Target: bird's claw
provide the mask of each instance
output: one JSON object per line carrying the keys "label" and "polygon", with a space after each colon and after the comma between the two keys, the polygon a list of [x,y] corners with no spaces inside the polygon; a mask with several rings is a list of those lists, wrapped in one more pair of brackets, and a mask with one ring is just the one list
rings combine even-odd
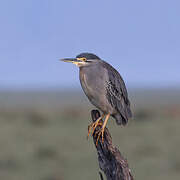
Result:
{"label": "bird's claw", "polygon": [[95,136],[97,137],[96,142],[96,147],[98,143],[98,142],[101,136],[101,140],[103,141],[101,141],[103,144],[104,140],[104,130],[103,126],[100,130],[96,131]]}
{"label": "bird's claw", "polygon": [[97,126],[102,126],[103,124],[103,123],[98,121],[98,122],[91,123],[88,127],[88,134],[87,139],[91,133],[92,136]]}

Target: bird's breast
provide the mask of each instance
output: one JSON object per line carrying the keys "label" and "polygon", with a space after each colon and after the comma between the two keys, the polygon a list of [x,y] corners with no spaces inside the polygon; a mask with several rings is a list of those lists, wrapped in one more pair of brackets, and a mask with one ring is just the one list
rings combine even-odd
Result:
{"label": "bird's breast", "polygon": [[84,91],[84,92],[92,104],[94,105],[101,110],[105,112],[106,112],[112,108],[109,107],[109,103],[107,102],[106,91],[106,82],[107,80],[106,73],[103,69],[94,67],[95,68],[90,68],[89,66],[88,68],[82,67],[84,68],[80,68],[80,80],[82,88]]}

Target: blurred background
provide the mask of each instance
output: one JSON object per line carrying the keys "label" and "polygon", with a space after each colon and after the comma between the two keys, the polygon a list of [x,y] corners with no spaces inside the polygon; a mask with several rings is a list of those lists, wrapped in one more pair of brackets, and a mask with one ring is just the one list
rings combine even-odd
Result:
{"label": "blurred background", "polygon": [[180,2],[176,0],[145,1],[141,0],[131,1],[104,1],[64,0],[60,1],[54,0],[25,1],[21,0],[0,0],[0,20],[1,24],[0,33],[0,147],[0,179],[13,180],[38,180],[99,179],[96,151],[91,138],[86,139],[88,125],[91,121],[90,112],[94,107],[88,101],[81,89],[79,81],[78,68],[71,64],[59,62],[58,59],[66,57],[73,57],[82,52],[93,52],[114,66],[121,74],[126,82],[132,106],[134,116],[127,126],[123,128],[116,125],[114,120],[108,122],[108,126],[111,132],[114,143],[128,160],[131,169],[135,179],[144,180],[156,179],[160,180],[179,179],[180,175],[180,158],[179,154],[180,146],[180,71],[180,20]]}

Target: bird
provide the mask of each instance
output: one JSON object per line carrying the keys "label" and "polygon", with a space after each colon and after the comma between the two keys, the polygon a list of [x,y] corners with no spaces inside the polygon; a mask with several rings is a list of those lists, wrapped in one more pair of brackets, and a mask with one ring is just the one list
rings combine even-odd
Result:
{"label": "bird", "polygon": [[128,121],[132,116],[132,112],[130,107],[130,103],[126,86],[124,81],[118,71],[114,68],[108,63],[100,58],[96,55],[92,53],[82,53],[73,58],[64,58],[60,61],[69,62],[74,64],[79,67],[79,75],[80,83],[85,94],[91,103],[101,111],[102,115],[93,123],[88,126],[88,135],[93,134],[97,126],[100,126],[100,130],[97,133],[97,143],[101,136],[103,143],[104,139],[104,130],[108,121],[111,115],[115,120],[118,125],[127,125]]}

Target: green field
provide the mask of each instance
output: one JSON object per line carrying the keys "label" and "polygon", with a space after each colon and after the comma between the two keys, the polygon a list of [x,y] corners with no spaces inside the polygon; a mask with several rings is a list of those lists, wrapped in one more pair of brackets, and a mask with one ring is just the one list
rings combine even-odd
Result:
{"label": "green field", "polygon": [[[72,92],[52,91],[31,91],[27,92],[19,91],[13,92],[3,90],[0,94],[0,144],[1,148],[0,153],[0,179],[5,180],[82,180],[100,179],[98,173],[99,169],[95,147],[93,146],[92,138],[86,139],[88,125],[91,121],[90,112],[94,107],[89,103],[83,93],[78,91],[72,94]],[[134,113],[134,117],[125,128],[116,125],[113,119],[107,123],[112,136],[114,143],[128,160],[133,176],[138,180],[180,180],[180,90],[165,89],[167,90],[158,89],[149,91],[145,90],[130,90],[130,96]]]}

